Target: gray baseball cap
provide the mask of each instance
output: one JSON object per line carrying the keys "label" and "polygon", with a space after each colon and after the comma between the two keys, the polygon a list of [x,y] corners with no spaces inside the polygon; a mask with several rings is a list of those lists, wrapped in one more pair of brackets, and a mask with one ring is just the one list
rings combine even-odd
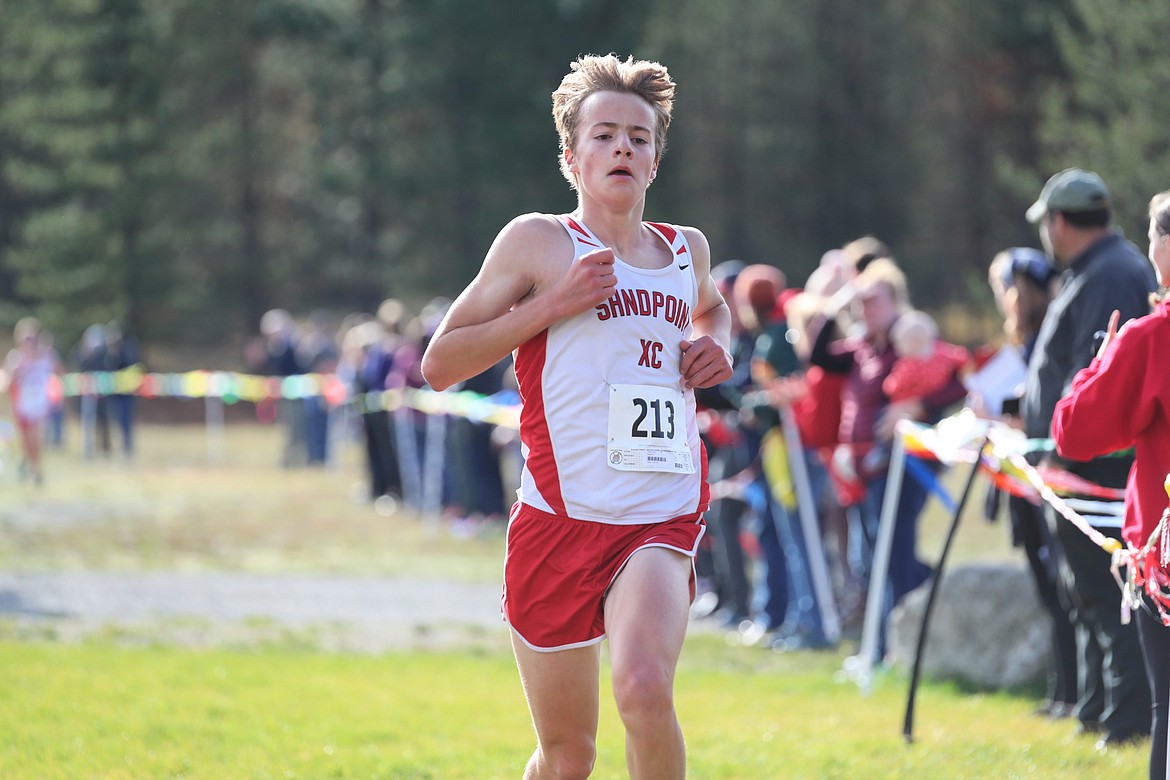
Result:
{"label": "gray baseball cap", "polygon": [[1094,211],[1109,207],[1110,201],[1108,189],[1098,174],[1076,168],[1068,168],[1052,176],[1044,186],[1037,200],[1026,212],[1026,220],[1031,223],[1039,223],[1049,211],[1062,211],[1073,212]]}

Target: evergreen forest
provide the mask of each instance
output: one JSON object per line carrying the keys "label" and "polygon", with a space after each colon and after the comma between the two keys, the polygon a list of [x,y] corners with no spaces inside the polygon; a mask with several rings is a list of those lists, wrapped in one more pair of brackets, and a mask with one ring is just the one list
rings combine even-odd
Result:
{"label": "evergreen forest", "polygon": [[436,296],[453,296],[473,277],[496,231],[520,212],[572,210],[576,198],[559,173],[549,96],[578,54],[613,52],[666,63],[679,85],[668,151],[648,199],[646,217],[699,226],[709,237],[715,259],[775,264],[798,286],[828,249],[872,233],[894,248],[920,308],[991,309],[985,269],[996,250],[1039,240],[1022,215],[1049,174],[1072,165],[1097,170],[1112,187],[1120,227],[1143,248],[1148,198],[1170,184],[1170,75],[1166,0],[978,0],[138,0],[0,0],[0,325],[34,313],[68,345],[91,323],[119,319],[146,344],[199,346],[236,342],[253,332],[265,309],[371,311],[388,296],[419,306]]}

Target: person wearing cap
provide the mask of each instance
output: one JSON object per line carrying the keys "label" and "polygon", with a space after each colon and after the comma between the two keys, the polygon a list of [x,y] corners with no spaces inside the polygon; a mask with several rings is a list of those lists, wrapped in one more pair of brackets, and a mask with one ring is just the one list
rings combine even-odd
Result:
{"label": "person wearing cap", "polygon": [[[1012,546],[1023,550],[1042,606],[1049,619],[1051,644],[1044,702],[1036,710],[1037,715],[1054,719],[1072,717],[1078,697],[1078,664],[1075,632],[1069,616],[1070,608],[1065,594],[1058,590],[1055,557],[1057,553],[1041,507],[1026,498],[1007,494],[1007,506]],[[989,267],[989,282],[1004,320],[1004,329],[1009,348],[1016,349],[1026,366],[1034,349],[1041,325],[1054,294],[1059,270],[1043,252],[1031,247],[1011,247],[996,254]],[[993,518],[998,515],[1005,494],[993,485],[986,496],[986,517]],[[1017,422],[1018,397],[1011,399],[1014,407],[1005,402],[1004,420],[1010,424]],[[989,409],[993,414],[1002,410]]]}
{"label": "person wearing cap", "polygon": [[[1071,167],[1052,176],[1026,214],[1027,221],[1037,225],[1044,248],[1062,270],[1061,287],[1047,310],[1030,359],[1020,409],[1023,426],[1029,438],[1050,439],[1054,410],[1080,370],[1088,366],[1095,353],[1096,332],[1105,330],[1115,309],[1123,322],[1149,313],[1148,295],[1157,287],[1154,272],[1144,255],[1113,226],[1113,210],[1109,192],[1099,174]],[[1084,733],[1100,733],[1099,749],[1136,739],[1150,733],[1150,700],[1135,626],[1121,624],[1121,595],[1110,570],[1110,555],[1090,541],[1086,535],[1046,506],[1045,515],[1058,555],[1058,585],[1067,600],[1076,637],[1079,660],[1078,699],[1074,712]],[[1052,464],[1106,488],[1124,488],[1133,455],[1075,461],[1049,454]],[[1120,527],[1098,527],[1103,534],[1120,539]]]}
{"label": "person wearing cap", "polygon": [[[993,293],[997,309],[1004,318],[1003,330],[1008,344],[1017,351],[1025,365],[1029,362],[1047,309],[1058,287],[1060,272],[1044,252],[1030,247],[1011,247],[997,253],[988,268],[988,281]],[[991,414],[1005,413],[1000,409],[986,409]],[[1018,397],[1010,400],[1018,404]]]}

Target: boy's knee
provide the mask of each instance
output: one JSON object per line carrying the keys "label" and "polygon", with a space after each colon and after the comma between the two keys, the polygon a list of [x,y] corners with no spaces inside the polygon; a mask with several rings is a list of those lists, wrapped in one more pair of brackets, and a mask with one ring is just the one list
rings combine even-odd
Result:
{"label": "boy's knee", "polygon": [[577,780],[587,778],[592,772],[596,757],[595,743],[592,739],[581,738],[572,740],[566,740],[550,745],[541,745],[541,751],[543,762],[553,777],[559,780]]}
{"label": "boy's knee", "polygon": [[633,725],[631,721],[647,718],[656,718],[673,712],[673,687],[670,677],[664,670],[649,666],[644,666],[626,671],[615,670],[613,684],[615,700],[620,714],[627,725]]}

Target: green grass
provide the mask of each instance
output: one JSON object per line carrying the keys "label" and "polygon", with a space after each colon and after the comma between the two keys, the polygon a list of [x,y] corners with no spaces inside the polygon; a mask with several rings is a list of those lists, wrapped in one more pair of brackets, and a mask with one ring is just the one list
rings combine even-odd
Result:
{"label": "green grass", "polygon": [[158,570],[307,571],[438,576],[463,581],[495,582],[501,577],[503,530],[474,539],[460,539],[403,511],[383,518],[366,502],[359,443],[345,447],[336,467],[288,470],[276,468],[280,432],[271,426],[229,425],[222,460],[211,463],[202,426],[146,426],[141,430],[139,451],[133,464],[118,458],[85,461],[77,456],[78,431],[70,431],[68,449],[47,453],[45,485],[39,487],[17,482],[12,465],[0,477],[0,567],[11,570]]}
{"label": "green grass", "polygon": [[[0,622],[0,778],[39,780],[87,778],[517,778],[534,742],[516,673],[502,634],[440,652],[400,652],[366,655],[326,652],[311,631],[284,633],[263,626],[249,638],[234,635],[208,650],[173,643],[174,631],[153,635],[116,628],[72,638],[48,628],[34,633]],[[354,496],[361,477],[358,449],[349,448],[339,469],[283,471],[274,467],[278,443],[274,429],[241,425],[228,428],[226,461],[210,465],[201,427],[144,427],[137,463],[84,462],[68,451],[50,454],[45,487],[37,489],[0,474],[0,566],[9,571],[74,569],[312,571],[448,577],[485,582],[498,581],[502,550],[499,533],[463,540],[404,512],[385,518]],[[688,641],[679,672],[678,703],[694,778],[1134,778],[1144,776],[1145,747],[1094,754],[1092,738],[1073,736],[1071,724],[1032,717],[1032,695],[975,692],[930,682],[919,692],[914,745],[901,740],[907,681],[895,672],[881,671],[869,696],[838,677],[848,646],[837,653],[787,653],[729,646],[717,635],[696,633]],[[955,562],[1013,558],[1004,526],[982,522],[973,504],[956,541]],[[596,778],[624,778],[623,734],[604,686]],[[923,516],[923,555],[936,556],[949,518],[934,506]],[[957,493],[963,474],[949,477]]]}
{"label": "green grass", "polygon": [[[247,651],[195,651],[159,646],[133,648],[106,643],[71,645],[0,642],[3,693],[0,703],[0,777],[46,780],[61,778],[515,778],[532,748],[531,731],[511,658],[504,652],[345,656],[276,647]],[[906,746],[900,735],[906,685],[897,676],[880,677],[871,696],[833,679],[840,657],[802,653],[788,655],[729,649],[715,638],[689,639],[679,676],[678,705],[689,747],[692,778],[1138,778],[1144,758],[1139,748],[1094,755],[1091,739],[1071,736],[1069,725],[1044,722],[1029,715],[1032,702],[1005,694],[981,695],[959,692],[948,686],[928,686],[921,692],[916,743]],[[624,778],[623,739],[611,701],[603,700],[596,778]]]}

